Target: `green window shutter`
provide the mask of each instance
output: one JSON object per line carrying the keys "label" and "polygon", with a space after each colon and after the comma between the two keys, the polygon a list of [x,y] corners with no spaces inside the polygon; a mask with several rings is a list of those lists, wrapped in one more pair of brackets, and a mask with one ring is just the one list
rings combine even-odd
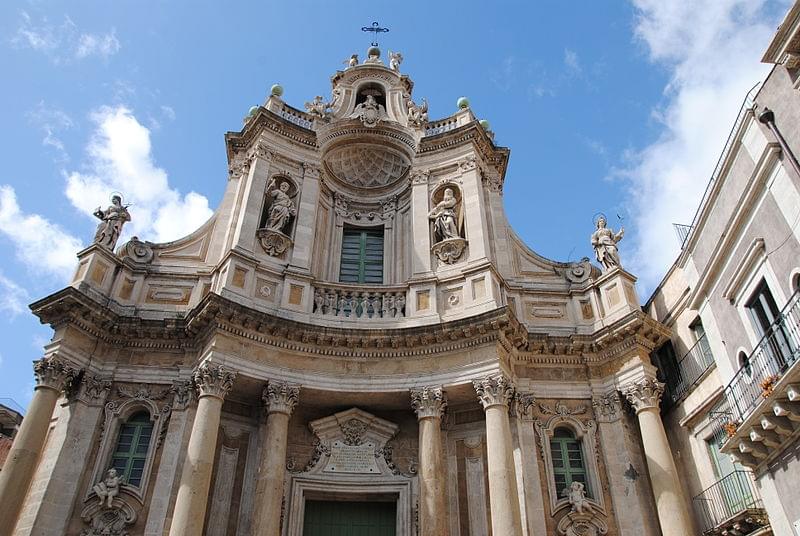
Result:
{"label": "green window shutter", "polygon": [[383,227],[366,229],[345,227],[343,231],[339,282],[383,284]]}
{"label": "green window shutter", "polygon": [[561,499],[562,491],[576,481],[584,484],[587,497],[591,497],[591,491],[588,486],[587,475],[581,443],[570,430],[563,428],[557,428],[550,442],[550,447],[553,464],[553,471],[556,491]]}
{"label": "green window shutter", "polygon": [[143,474],[144,467],[153,431],[153,425],[147,412],[139,412],[132,416],[121,426],[111,465],[123,479],[127,483],[133,486],[140,486]]}

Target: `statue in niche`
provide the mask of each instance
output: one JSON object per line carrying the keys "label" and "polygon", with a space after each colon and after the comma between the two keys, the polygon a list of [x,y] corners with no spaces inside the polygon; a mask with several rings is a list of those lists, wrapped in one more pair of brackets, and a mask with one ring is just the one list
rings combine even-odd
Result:
{"label": "statue in niche", "polygon": [[326,116],[326,111],[327,105],[323,101],[323,97],[318,95],[310,102],[305,102],[305,108],[308,114],[315,117],[322,118]]}
{"label": "statue in niche", "polygon": [[611,229],[607,228],[607,221],[605,216],[601,214],[596,221],[596,230],[591,237],[591,243],[595,251],[596,259],[603,266],[603,271],[607,271],[614,268],[621,267],[617,244],[624,237],[624,228],[620,228],[619,232],[615,234]]}
{"label": "statue in niche", "polygon": [[407,118],[410,125],[420,126],[428,122],[428,102],[423,97],[421,105],[418,106],[408,95],[406,95],[407,113]]}
{"label": "statue in niche", "polygon": [[402,53],[389,51],[390,64],[390,69],[396,72],[399,72],[400,66],[403,60]]}
{"label": "statue in niche", "polygon": [[284,233],[291,217],[296,216],[296,208],[288,193],[290,185],[287,181],[283,180],[277,188],[276,181],[273,177],[267,187],[267,194],[272,200],[270,204],[268,218],[266,224],[268,230]]}
{"label": "statue in niche", "polygon": [[376,126],[380,120],[387,117],[384,106],[378,103],[373,94],[367,94],[365,101],[357,105],[350,117],[360,119],[365,126],[370,127]]}
{"label": "statue in niche", "polygon": [[458,230],[455,209],[457,202],[452,188],[446,188],[442,199],[429,213],[428,218],[434,222],[434,234],[436,242],[456,238],[460,238]]}
{"label": "statue in niche", "polygon": [[113,250],[120,235],[123,225],[132,219],[127,209],[131,205],[123,205],[121,196],[116,194],[111,197],[112,204],[104,211],[98,206],[93,215],[102,221],[98,225],[94,239],[94,243],[98,244],[107,248]]}
{"label": "statue in niche", "polygon": [[110,468],[106,473],[105,478],[93,487],[93,490],[96,494],[100,502],[100,506],[106,505],[107,508],[112,508],[112,504],[113,500],[119,493],[120,486],[122,482],[122,478],[117,473],[116,468]]}
{"label": "statue in niche", "polygon": [[562,495],[567,497],[572,508],[572,511],[580,514],[592,512],[592,508],[586,496],[585,487],[583,483],[577,481],[573,481],[570,486],[562,491]]}

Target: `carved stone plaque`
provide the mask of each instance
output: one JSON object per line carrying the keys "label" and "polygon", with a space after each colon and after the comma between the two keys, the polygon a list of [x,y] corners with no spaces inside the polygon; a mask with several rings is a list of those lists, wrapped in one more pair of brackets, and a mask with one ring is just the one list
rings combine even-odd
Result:
{"label": "carved stone plaque", "polygon": [[343,441],[337,440],[332,443],[330,455],[326,466],[323,472],[336,473],[375,474],[381,474],[376,462],[375,451],[375,445],[372,441],[367,441],[359,445],[347,445]]}

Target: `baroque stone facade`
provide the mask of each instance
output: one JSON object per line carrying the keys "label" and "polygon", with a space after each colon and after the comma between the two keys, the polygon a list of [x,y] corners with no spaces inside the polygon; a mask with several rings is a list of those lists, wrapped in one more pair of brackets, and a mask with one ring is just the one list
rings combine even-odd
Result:
{"label": "baroque stone facade", "polygon": [[361,65],[354,54],[347,68],[333,74],[331,101],[316,96],[302,112],[282,101],[280,87],[246,117],[241,131],[226,134],[229,175],[222,203],[208,222],[185,238],[162,245],[134,238],[113,251],[121,226],[133,216],[119,201],[98,215],[104,235],[81,253],[71,286],[32,304],[33,313],[55,330],[45,356],[34,365],[37,391],[0,479],[0,534],[222,535],[302,536],[327,502],[388,504],[389,522],[396,535],[689,535],[688,513],[658,411],[659,387],[649,355],[671,332],[640,309],[633,276],[621,268],[617,245],[622,236],[599,225],[593,239],[603,270],[584,260],[564,264],[541,257],[523,244],[505,220],[502,195],[509,150],[497,145],[463,98],[455,115],[430,122],[426,100],[413,97],[413,81],[399,70],[403,55],[393,53],[388,67],[375,46]]}

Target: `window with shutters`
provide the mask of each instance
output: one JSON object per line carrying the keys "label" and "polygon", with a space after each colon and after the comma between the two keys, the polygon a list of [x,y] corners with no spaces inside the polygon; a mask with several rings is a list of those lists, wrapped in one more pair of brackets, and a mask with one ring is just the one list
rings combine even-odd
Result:
{"label": "window with shutters", "polygon": [[362,228],[345,226],[343,232],[339,281],[345,283],[360,283],[383,284],[383,270],[384,236],[383,227],[369,228]]}
{"label": "window with shutters", "polygon": [[153,425],[147,412],[141,411],[133,415],[121,425],[115,448],[112,457],[111,465],[128,485],[139,487],[141,483],[153,430]]}
{"label": "window with shutters", "polygon": [[550,442],[554,478],[556,491],[560,494],[574,482],[578,481],[584,484],[587,497],[591,497],[591,489],[587,482],[587,474],[581,442],[570,429],[561,427],[555,430]]}

